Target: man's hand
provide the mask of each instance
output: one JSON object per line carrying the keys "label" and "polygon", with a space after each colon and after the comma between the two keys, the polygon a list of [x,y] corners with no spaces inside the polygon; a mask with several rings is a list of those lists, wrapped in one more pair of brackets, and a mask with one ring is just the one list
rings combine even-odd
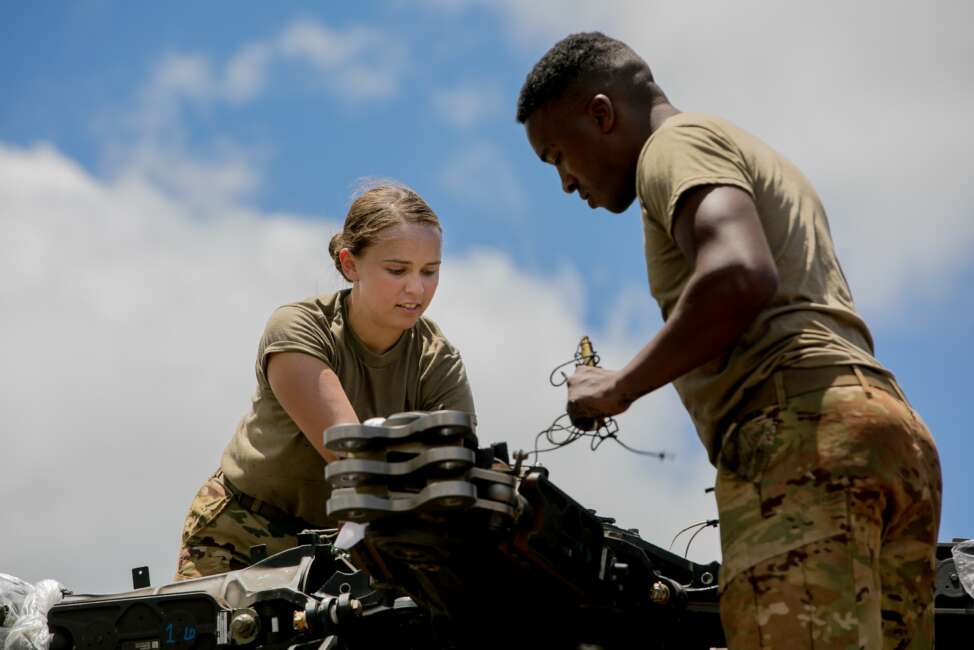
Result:
{"label": "man's hand", "polygon": [[597,418],[612,416],[626,411],[631,402],[624,399],[618,389],[617,372],[595,367],[578,366],[572,376],[567,379],[568,395],[567,412],[573,424],[584,430],[594,429]]}

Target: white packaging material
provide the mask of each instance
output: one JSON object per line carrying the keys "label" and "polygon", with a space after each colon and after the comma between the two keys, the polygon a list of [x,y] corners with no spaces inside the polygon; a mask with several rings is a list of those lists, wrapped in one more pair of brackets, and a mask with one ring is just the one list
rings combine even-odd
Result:
{"label": "white packaging material", "polygon": [[955,545],[952,549],[952,553],[957,574],[964,589],[971,598],[974,598],[974,540],[966,540]]}
{"label": "white packaging material", "polygon": [[66,590],[54,580],[42,580],[34,585],[13,576],[0,573],[0,633],[0,650],[46,650],[49,646],[51,636],[47,624],[47,614],[51,607],[60,602]]}
{"label": "white packaging material", "polygon": [[344,522],[340,530],[334,545],[336,549],[346,550],[350,549],[363,539],[368,525],[367,523],[348,522]]}

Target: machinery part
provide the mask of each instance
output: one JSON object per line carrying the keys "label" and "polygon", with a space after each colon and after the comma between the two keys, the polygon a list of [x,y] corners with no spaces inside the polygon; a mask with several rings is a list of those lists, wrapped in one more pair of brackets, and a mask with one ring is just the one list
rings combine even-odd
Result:
{"label": "machinery part", "polygon": [[658,605],[665,605],[669,603],[671,594],[669,587],[663,582],[658,581],[653,583],[650,593],[650,598],[652,602]]}
{"label": "machinery part", "polygon": [[235,644],[240,645],[248,644],[254,641],[257,637],[260,627],[258,615],[253,609],[248,608],[234,611],[230,616],[229,628],[228,628],[230,640]]}
{"label": "machinery part", "polygon": [[[434,515],[472,509],[509,522],[513,520],[516,503],[516,477],[492,469],[497,452],[506,457],[506,445],[497,445],[477,451],[473,418],[462,412],[440,411],[428,414],[415,413],[397,414],[381,422],[370,421],[365,425],[340,425],[327,430],[325,440],[348,449],[356,449],[356,457],[339,460],[326,467],[326,478],[334,488],[326,507],[329,516],[342,520],[360,523],[372,522],[382,518],[421,514]],[[427,443],[417,442],[425,437]]]}
{"label": "machinery part", "polygon": [[325,477],[332,486],[338,488],[351,487],[371,483],[406,479],[418,473],[446,476],[455,476],[462,473],[474,465],[475,451],[462,447],[435,447],[416,455],[411,459],[399,462],[388,462],[377,460],[352,458],[338,460],[328,464],[325,469]]}
{"label": "machinery part", "polygon": [[938,596],[945,596],[949,598],[962,598],[966,595],[960,580],[953,558],[949,558],[938,561],[936,570],[935,583],[935,594]]}
{"label": "machinery part", "polygon": [[477,443],[474,431],[476,421],[473,415],[457,411],[436,411],[429,413],[413,412],[397,414],[386,419],[382,426],[371,424],[346,424],[336,425],[326,430],[324,436],[324,446],[334,451],[345,452],[360,452],[386,446],[392,443],[401,443],[409,441],[418,441],[432,445],[455,444],[475,448]]}
{"label": "machinery part", "polygon": [[431,484],[415,495],[405,493],[393,494],[388,498],[357,492],[352,488],[335,489],[327,502],[327,512],[330,517],[341,520],[359,522],[367,522],[386,515],[414,512],[436,509],[466,509],[477,501],[476,487],[465,481],[445,481]]}
{"label": "machinery part", "polygon": [[[69,596],[48,614],[53,650],[112,648],[120,650],[210,650],[230,647],[258,650],[444,650],[494,648],[572,650],[582,647],[615,650],[631,647],[634,637],[651,650],[677,647],[695,650],[724,646],[716,586],[720,565],[698,565],[643,540],[635,529],[625,529],[587,509],[553,483],[544,468],[506,470],[490,449],[475,451],[474,465],[446,480],[423,464],[404,482],[401,475],[335,490],[328,505],[348,514],[348,504],[374,508],[364,524],[346,524],[348,554],[337,547],[336,531],[306,531],[298,537],[300,545],[238,571],[108,596]],[[954,544],[943,544],[937,550],[944,582],[936,597],[937,639],[974,639],[974,601],[956,591],[948,563]],[[435,435],[425,442],[412,435],[399,438],[374,431],[403,425],[404,420],[390,419],[371,425],[367,454],[391,454],[389,463],[406,462],[433,449],[468,450],[476,437],[472,429],[454,438]],[[410,423],[424,418],[409,413]]]}
{"label": "machinery part", "polygon": [[[576,356],[579,365],[590,367],[597,367],[599,362],[599,358],[596,354],[590,339],[587,335],[581,338]],[[598,430],[606,426],[606,418],[580,417],[572,417],[572,425],[583,431],[593,431]]]}

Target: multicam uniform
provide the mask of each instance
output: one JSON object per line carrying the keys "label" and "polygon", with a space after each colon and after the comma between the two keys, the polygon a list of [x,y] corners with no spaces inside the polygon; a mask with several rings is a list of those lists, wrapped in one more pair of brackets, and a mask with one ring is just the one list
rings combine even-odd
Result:
{"label": "multicam uniform", "polygon": [[666,120],[645,143],[637,169],[637,192],[642,208],[650,288],[667,319],[693,271],[674,240],[675,207],[683,193],[696,186],[722,185],[738,187],[753,197],[780,278],[777,293],[729,352],[674,382],[718,473],[716,488],[722,544],[721,615],[730,648],[931,648],[933,621],[932,586],[941,491],[939,459],[932,438],[889,372],[873,356],[870,332],[857,313],[834,250],[824,210],[812,186],[792,164],[751,135],[719,118],[682,112]]}
{"label": "multicam uniform", "polygon": [[379,355],[364,347],[347,323],[347,290],[280,307],[270,318],[259,346],[256,365],[257,387],[250,410],[242,419],[222,458],[220,469],[207,480],[192,503],[184,525],[176,580],[239,569],[249,564],[249,548],[264,543],[270,555],[296,544],[296,536],[302,529],[334,527],[336,523],[327,517],[325,505],[331,490],[324,479],[325,462],[276,399],[266,374],[269,357],[277,352],[300,352],[318,358],[335,372],[360,421],[403,411],[451,409],[474,413],[473,399],[460,355],[430,319],[420,318],[391,349]]}

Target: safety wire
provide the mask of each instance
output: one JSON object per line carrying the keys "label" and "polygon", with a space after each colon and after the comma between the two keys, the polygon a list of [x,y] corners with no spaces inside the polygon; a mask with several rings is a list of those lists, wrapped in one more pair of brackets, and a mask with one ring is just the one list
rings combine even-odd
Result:
{"label": "safety wire", "polygon": [[697,535],[708,527],[718,527],[719,519],[711,519],[692,524],[679,531],[673,538],[667,550],[672,550],[673,545],[675,544],[678,538],[688,531],[695,529],[688,542],[683,557],[686,558],[693,542]]}
{"label": "safety wire", "polygon": [[[568,414],[564,413],[555,419],[550,426],[537,434],[534,443],[534,464],[537,464],[539,454],[556,450],[566,446],[582,438],[590,438],[590,450],[596,451],[603,442],[610,439],[631,453],[654,457],[663,460],[673,455],[669,453],[636,449],[622,442],[618,437],[619,429],[617,422],[611,417],[598,418],[596,429],[589,431],[583,430],[573,425]],[[599,365],[600,359],[587,336],[582,338],[573,358],[557,366],[549,375],[549,383],[556,388],[567,383],[568,376],[563,369],[570,365],[576,367],[584,365],[595,367]],[[543,436],[550,446],[543,448],[538,447]]]}

